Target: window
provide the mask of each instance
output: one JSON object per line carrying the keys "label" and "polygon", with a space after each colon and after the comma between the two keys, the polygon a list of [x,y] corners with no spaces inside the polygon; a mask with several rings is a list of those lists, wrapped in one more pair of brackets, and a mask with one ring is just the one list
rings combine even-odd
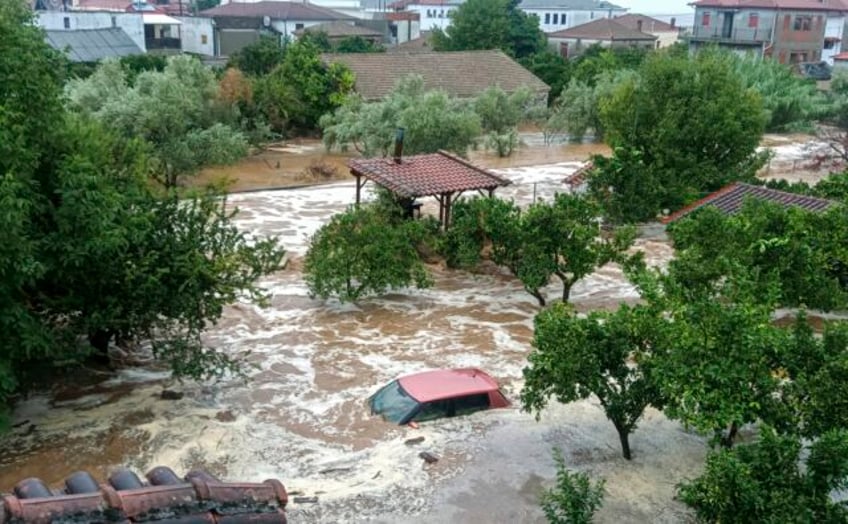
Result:
{"label": "window", "polygon": [[117,21],[116,16],[111,16],[111,23],[112,27],[117,27]]}
{"label": "window", "polygon": [[711,22],[711,17],[709,12],[704,12],[702,15],[702,26],[710,26]]}
{"label": "window", "polygon": [[304,24],[302,23],[296,23],[295,26],[295,30],[303,29],[304,28]]}
{"label": "window", "polygon": [[566,25],[566,15],[565,13],[561,13],[560,18],[560,24],[562,25]]}
{"label": "window", "polygon": [[594,12],[590,11],[590,20],[593,19],[594,19]]}
{"label": "window", "polygon": [[795,16],[793,28],[796,31],[810,31],[812,26],[812,16]]}
{"label": "window", "polygon": [[202,45],[206,45],[208,40],[206,34],[202,34],[204,35],[201,35],[201,43]]}
{"label": "window", "polygon": [[64,17],[63,20],[63,25],[65,29],[70,29],[70,18],[68,17]]}
{"label": "window", "polygon": [[455,412],[456,415],[463,415],[489,408],[489,395],[486,393],[461,397],[454,400]]}
{"label": "window", "polygon": [[420,422],[432,420],[440,418],[451,417],[456,414],[452,400],[443,400],[439,401],[435,401],[422,404],[421,408],[411,419],[417,422]]}
{"label": "window", "polygon": [[559,14],[555,13],[553,15],[553,25],[557,25],[558,23],[558,15]]}
{"label": "window", "polygon": [[834,49],[837,40],[833,38],[827,38],[824,40],[824,44],[823,49],[828,50]]}
{"label": "window", "polygon": [[427,18],[428,17],[432,17],[431,11],[429,8],[426,13]]}
{"label": "window", "polygon": [[758,13],[751,13],[750,15],[749,13],[748,23],[748,27],[751,28],[757,28],[758,26]]}
{"label": "window", "polygon": [[550,20],[551,18],[550,13],[545,13],[544,23],[546,24],[550,24]]}
{"label": "window", "polygon": [[807,61],[807,54],[804,52],[794,52],[790,53],[790,63],[794,63],[805,62]]}

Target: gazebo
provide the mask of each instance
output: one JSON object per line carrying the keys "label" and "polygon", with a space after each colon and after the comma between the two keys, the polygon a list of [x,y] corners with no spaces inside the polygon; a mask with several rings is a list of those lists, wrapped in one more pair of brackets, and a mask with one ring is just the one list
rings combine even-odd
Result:
{"label": "gazebo", "polygon": [[403,157],[368,159],[355,159],[348,162],[352,174],[356,179],[356,204],[360,203],[362,187],[370,180],[402,198],[412,199],[429,196],[435,197],[439,204],[439,221],[445,229],[450,225],[451,205],[463,192],[476,190],[482,194],[492,196],[497,187],[509,185],[510,181],[446,151],[440,151],[436,153]]}

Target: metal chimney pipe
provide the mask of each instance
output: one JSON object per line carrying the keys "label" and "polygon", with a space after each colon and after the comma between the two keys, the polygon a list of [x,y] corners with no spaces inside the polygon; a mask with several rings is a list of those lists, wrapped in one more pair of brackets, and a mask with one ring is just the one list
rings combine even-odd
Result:
{"label": "metal chimney pipe", "polygon": [[400,164],[402,160],[403,144],[405,128],[401,127],[397,127],[395,134],[395,146],[393,159],[396,164]]}

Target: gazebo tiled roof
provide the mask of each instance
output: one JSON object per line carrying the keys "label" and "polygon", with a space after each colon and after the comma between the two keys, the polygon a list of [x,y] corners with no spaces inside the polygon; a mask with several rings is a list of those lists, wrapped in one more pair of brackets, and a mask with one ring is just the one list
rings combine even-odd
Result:
{"label": "gazebo tiled roof", "polygon": [[788,192],[771,189],[759,186],[736,182],[725,187],[681,209],[662,219],[663,223],[672,223],[705,206],[712,206],[717,208],[723,213],[729,215],[737,213],[742,207],[745,199],[750,198],[758,200],[774,202],[785,207],[796,207],[815,212],[823,211],[839,203],[830,200]]}
{"label": "gazebo tiled roof", "polygon": [[364,177],[403,197],[411,198],[456,193],[471,190],[492,190],[498,187],[509,185],[510,181],[444,150],[437,153],[404,157],[399,164],[391,158],[367,159],[353,159],[348,164],[353,175]]}

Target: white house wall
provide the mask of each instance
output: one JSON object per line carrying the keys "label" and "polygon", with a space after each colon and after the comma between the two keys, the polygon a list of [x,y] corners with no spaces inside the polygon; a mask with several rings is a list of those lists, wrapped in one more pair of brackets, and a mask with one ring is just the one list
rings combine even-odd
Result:
{"label": "white house wall", "polygon": [[679,41],[679,31],[659,31],[655,32],[651,31],[644,31],[657,37],[657,47],[660,48],[668,47],[674,44]]}
{"label": "white house wall", "polygon": [[211,18],[199,17],[179,17],[175,17],[183,23],[180,27],[181,35],[181,48],[183,52],[206,56],[215,56],[214,37],[214,23]]}
{"label": "white house wall", "polygon": [[278,33],[287,37],[292,40],[296,39],[294,32],[301,28],[306,28],[326,22],[327,21],[317,21],[295,20],[288,21],[278,20],[272,20],[271,25]]}
{"label": "white house wall", "polygon": [[450,25],[450,14],[458,8],[458,5],[422,5],[412,4],[407,7],[407,11],[415,12],[419,14],[420,18],[420,27],[422,31],[427,31],[438,28],[443,30]]}
{"label": "white house wall", "polygon": [[[595,19],[615,17],[625,13],[625,10],[578,10],[529,8],[523,9],[526,13],[536,15],[539,19],[540,27],[543,32],[549,33],[558,31],[587,23]],[[565,24],[561,19],[565,15]],[[554,15],[556,15],[556,25],[554,22]]]}
{"label": "white house wall", "polygon": [[829,50],[824,44],[822,51],[822,60],[834,66],[833,57],[841,52],[843,48],[847,48],[842,44],[843,35],[845,35],[846,16],[842,15],[840,16],[828,16],[825,29],[825,40],[832,38],[837,40]]}
{"label": "white house wall", "polygon": [[52,11],[38,11],[37,25],[47,30],[70,30],[103,29],[115,27],[120,27],[141,50],[146,51],[143,20],[141,13],[99,12],[74,12]]}

